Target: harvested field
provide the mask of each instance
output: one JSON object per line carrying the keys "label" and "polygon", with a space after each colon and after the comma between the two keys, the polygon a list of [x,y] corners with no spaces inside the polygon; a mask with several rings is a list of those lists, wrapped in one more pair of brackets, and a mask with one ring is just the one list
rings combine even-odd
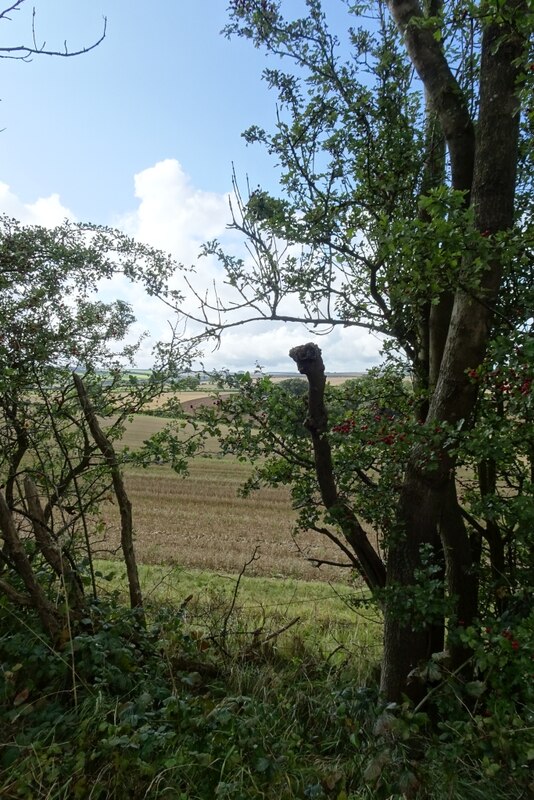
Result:
{"label": "harvested field", "polygon": [[[247,575],[282,576],[310,580],[342,580],[350,571],[329,566],[314,567],[304,555],[336,562],[344,559],[338,549],[324,537],[314,532],[300,533],[296,543],[293,537],[295,514],[291,507],[289,492],[283,488],[264,488],[245,499],[238,496],[238,491],[251,473],[250,465],[239,462],[235,457],[220,457],[216,439],[206,441],[205,453],[211,457],[197,457],[191,461],[189,477],[183,478],[164,465],[144,469],[131,466],[125,472],[127,488],[132,504],[138,561],[142,564],[178,565],[184,567],[228,573],[238,573],[258,547],[258,558],[247,569]],[[123,444],[135,449],[169,422],[165,418],[137,414],[126,427]],[[118,547],[120,539],[119,514],[116,506],[109,503],[105,509],[106,534],[100,555],[109,558],[109,550]],[[192,434],[192,427],[187,424],[180,434],[186,437]],[[206,402],[206,395],[192,398],[194,403]]]}
{"label": "harvested field", "polygon": [[[142,446],[145,440],[162,430],[169,424],[170,420],[166,418],[147,415],[136,415],[132,421],[125,424],[125,433],[121,442],[130,448],[138,448]],[[204,448],[205,452],[211,455],[219,453],[218,441],[212,437],[208,437]],[[180,437],[186,439],[194,434],[194,430],[191,425],[187,424],[180,430]],[[199,404],[203,402],[199,400]]]}
{"label": "harvested field", "polygon": [[[160,408],[166,404],[170,399],[177,400],[181,403],[185,410],[209,403],[211,403],[211,395],[217,391],[216,387],[210,384],[205,384],[202,388],[195,391],[171,392],[164,392],[160,397],[156,398],[147,405],[147,409],[155,409]],[[337,375],[327,376],[327,382],[333,386],[340,386],[348,380],[353,378],[362,377],[365,373],[355,373],[352,375]],[[306,379],[297,373],[293,376],[274,376],[272,379],[274,383],[279,383],[284,381],[291,377],[299,379],[306,383]],[[221,392],[222,396],[227,396],[230,392]]]}
{"label": "harvested field", "polygon": [[[346,572],[330,567],[314,568],[298,551],[292,537],[294,517],[287,492],[282,489],[262,489],[245,500],[236,495],[251,469],[235,460],[197,458],[191,463],[190,477],[183,479],[166,467],[155,467],[148,470],[133,468],[126,471],[126,482],[133,509],[137,554],[140,564],[170,564],[229,573],[238,573],[258,547],[258,559],[246,570],[249,575],[281,576],[320,580],[339,580]],[[338,560],[338,550],[319,534],[299,534],[299,546],[312,556]],[[118,547],[120,534],[118,508],[110,503],[105,510],[106,532],[105,549]]]}
{"label": "harvested field", "polygon": [[[171,400],[178,401],[186,411],[190,408],[194,408],[200,405],[211,404],[211,396],[215,391],[215,389],[207,388],[199,391],[177,392],[165,392],[147,404],[146,408],[152,410],[161,408]],[[227,396],[229,393],[222,392],[222,396]]]}

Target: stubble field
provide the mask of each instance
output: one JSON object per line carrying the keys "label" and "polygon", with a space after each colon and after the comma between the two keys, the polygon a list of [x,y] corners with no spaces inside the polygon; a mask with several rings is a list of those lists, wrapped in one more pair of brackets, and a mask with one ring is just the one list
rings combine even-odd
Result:
{"label": "stubble field", "polygon": [[[166,466],[155,466],[148,468],[128,467],[125,473],[126,485],[132,503],[138,562],[145,564],[179,565],[185,567],[237,574],[256,551],[256,559],[247,569],[247,575],[280,576],[311,580],[340,580],[344,571],[330,566],[314,567],[305,556],[339,561],[339,551],[325,538],[313,532],[299,533],[295,541],[293,534],[295,516],[287,490],[266,488],[257,491],[247,498],[240,497],[238,491],[250,473],[251,468],[231,457],[219,457],[215,440],[207,443],[208,457],[197,457],[191,461],[188,477],[179,476]],[[137,415],[127,428],[123,444],[134,447],[166,425],[166,420],[151,416]],[[119,544],[120,531],[118,508],[110,502],[105,507],[106,532],[99,555],[103,557]]]}

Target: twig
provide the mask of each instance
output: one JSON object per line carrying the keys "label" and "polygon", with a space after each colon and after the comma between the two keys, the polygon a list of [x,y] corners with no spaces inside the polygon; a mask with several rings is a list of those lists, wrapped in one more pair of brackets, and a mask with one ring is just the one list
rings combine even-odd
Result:
{"label": "twig", "polygon": [[278,630],[269,634],[266,638],[262,640],[261,645],[262,646],[273,639],[277,637],[281,634],[285,632],[301,620],[299,615],[292,620],[284,626]]}
{"label": "twig", "polygon": [[[50,50],[46,49],[46,41],[42,45],[38,45],[35,24],[36,13],[34,7],[32,15],[32,38],[33,46],[25,45],[0,47],[0,58],[7,58],[26,61],[30,61],[32,55],[44,55],[67,58],[73,57],[87,53],[93,50],[100,45],[106,36],[107,30],[107,17],[103,16],[103,28],[100,37],[90,45],[70,52],[65,40],[63,50]],[[19,10],[19,6],[26,0],[18,0],[9,8],[0,13],[0,19],[10,19],[6,14],[13,10]]]}
{"label": "twig", "polygon": [[253,562],[259,558],[258,554],[259,546],[256,546],[251,557],[242,567],[237,579],[234,590],[230,607],[225,617],[220,637],[222,641],[226,640],[228,625],[231,616],[234,610],[240,585],[241,580],[245,573],[248,566],[250,566]]}

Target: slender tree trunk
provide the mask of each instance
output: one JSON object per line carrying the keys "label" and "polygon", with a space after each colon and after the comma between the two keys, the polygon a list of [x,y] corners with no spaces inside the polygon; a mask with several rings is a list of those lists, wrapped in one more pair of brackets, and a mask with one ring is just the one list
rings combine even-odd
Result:
{"label": "slender tree trunk", "polygon": [[121,543],[127,574],[131,607],[139,609],[140,617],[144,624],[143,603],[133,541],[132,506],[127,494],[116,454],[111,442],[102,431],[82,380],[77,374],[73,372],[73,378],[87,423],[96,444],[105,458],[110,470],[114,489],[120,511],[121,527]]}
{"label": "slender tree trunk", "polygon": [[86,610],[86,604],[82,586],[79,577],[70,565],[68,558],[64,556],[59,546],[54,540],[46,524],[43,510],[40,501],[37,488],[30,477],[26,476],[24,483],[26,499],[36,542],[44,557],[59,578],[63,583],[66,594],[68,598],[70,611],[78,615]]}
{"label": "slender tree trunk", "polygon": [[[0,491],[0,531],[5,541],[6,549],[17,573],[21,579],[28,594],[29,602],[22,601],[24,605],[31,605],[36,611],[45,630],[53,643],[58,640],[61,627],[61,620],[57,610],[47,597],[44,591],[37,580],[30,562],[26,554],[24,546],[20,540],[13,520],[12,513],[8,506],[3,493]],[[8,588],[5,592],[12,599],[16,599],[17,593],[21,601],[23,596]]]}
{"label": "slender tree trunk", "polygon": [[[439,525],[439,529],[445,557],[447,588],[449,596],[454,604],[449,624],[465,626],[472,624],[478,610],[478,558],[472,547],[457,498],[455,482],[451,480],[448,485],[448,495],[443,506]],[[457,641],[457,637],[450,637],[447,645],[450,655],[450,666],[453,671],[464,665],[471,655],[471,651]]]}
{"label": "slender tree trunk", "polygon": [[[465,106],[460,104],[454,112],[454,124],[451,124],[451,114],[442,102],[443,83],[441,90],[433,89],[428,79],[425,88],[425,100],[427,120],[427,129],[425,147],[425,169],[421,191],[422,195],[445,183],[446,167],[446,131],[450,139],[460,131],[463,143],[461,159],[454,160],[458,165],[452,172],[452,188],[465,192],[465,204],[469,205],[469,196],[472,184],[474,161],[474,130]],[[454,300],[454,294],[449,288],[440,293],[438,297],[432,297],[427,309],[427,322],[428,328],[425,334],[427,357],[427,387],[430,397],[437,383],[441,361],[445,347]],[[435,19],[439,19],[443,9],[443,0],[429,0],[426,16]],[[441,59],[435,56],[436,64],[445,61],[441,35],[433,46],[441,55]],[[447,84],[452,85],[451,76],[446,76]],[[443,33],[442,26],[434,30],[439,33]],[[426,212],[421,211],[421,219],[425,218]],[[408,42],[413,36],[413,31],[407,37]],[[415,41],[412,46],[417,49]],[[446,73],[443,69],[444,81]]]}
{"label": "slender tree trunk", "polygon": [[[452,304],[448,295],[443,294],[438,298],[429,297],[421,308],[417,331],[419,346],[416,365],[417,389],[423,390],[423,398],[418,411],[418,418],[424,422],[428,413],[430,395],[434,388],[437,379],[436,370],[439,366],[444,348]],[[426,110],[425,162],[421,190],[421,196],[428,195],[431,190],[443,184],[445,177],[445,140],[437,115],[433,110],[430,95],[425,91]],[[419,211],[419,217],[423,223],[430,223],[430,216],[424,208]],[[445,336],[437,335],[445,325]],[[433,303],[437,299],[438,304]]]}

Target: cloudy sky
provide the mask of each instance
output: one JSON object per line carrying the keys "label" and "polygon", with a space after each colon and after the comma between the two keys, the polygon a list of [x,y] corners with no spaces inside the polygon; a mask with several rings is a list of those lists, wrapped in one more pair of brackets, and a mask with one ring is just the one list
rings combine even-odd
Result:
{"label": "cloudy sky", "polygon": [[[31,42],[33,6],[37,43],[51,49],[79,49],[98,39],[107,16],[107,37],[95,51],[76,58],[34,57],[30,63],[1,58],[0,127],[0,210],[27,223],[54,225],[67,218],[120,227],[137,238],[168,251],[183,264],[195,264],[202,286],[217,278],[217,266],[207,259],[198,260],[199,247],[204,241],[219,237],[238,253],[241,244],[226,232],[233,163],[240,181],[275,189],[277,176],[275,165],[259,147],[247,147],[240,133],[254,123],[271,129],[276,115],[275,98],[260,78],[268,60],[247,41],[226,39],[219,34],[227,19],[227,0],[154,0],[149,4],[141,0],[28,0],[0,21],[0,47]],[[260,323],[227,333],[218,352],[206,352],[203,363],[209,368],[252,369],[258,362],[268,370],[292,371],[294,364],[288,357],[289,348],[311,338],[306,330],[290,325]],[[342,328],[319,340],[329,371],[359,371],[377,362],[381,342],[365,332]],[[154,338],[165,337],[169,330],[168,313],[126,285],[116,291],[135,308],[139,330],[148,329]],[[344,24],[343,0],[330,0],[333,26]],[[288,17],[302,9],[302,0],[283,0]],[[151,366],[148,343],[138,366]],[[0,11],[13,4],[3,0]]]}

